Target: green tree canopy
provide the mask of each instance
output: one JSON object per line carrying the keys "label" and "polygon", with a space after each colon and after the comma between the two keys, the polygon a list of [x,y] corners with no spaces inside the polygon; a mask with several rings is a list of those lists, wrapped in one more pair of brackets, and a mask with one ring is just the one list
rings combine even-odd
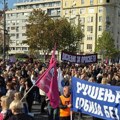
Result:
{"label": "green tree canopy", "polygon": [[118,51],[115,47],[114,42],[114,40],[111,34],[109,33],[111,32],[104,31],[102,34],[102,36],[98,38],[96,48],[97,52],[101,53],[104,57],[112,58]]}
{"label": "green tree canopy", "polygon": [[82,32],[78,26],[73,26],[64,18],[59,19],[55,20],[51,19],[45,12],[40,9],[34,9],[31,13],[30,17],[29,15],[28,24],[26,26],[26,32],[27,40],[23,42],[26,43],[29,45],[29,49],[32,50],[46,50],[51,51],[55,42],[57,45],[57,49],[59,50],[63,50],[65,49],[73,52],[76,51],[76,43],[83,37],[83,33]]}

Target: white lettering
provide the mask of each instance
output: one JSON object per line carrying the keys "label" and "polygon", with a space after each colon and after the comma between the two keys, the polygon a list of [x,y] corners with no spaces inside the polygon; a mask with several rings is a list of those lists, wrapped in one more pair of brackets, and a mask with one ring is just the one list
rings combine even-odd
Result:
{"label": "white lettering", "polygon": [[94,86],[93,86],[90,94],[89,95],[91,98],[96,99],[97,97],[99,88]]}
{"label": "white lettering", "polygon": [[103,116],[103,114],[101,108],[101,107],[98,103],[94,102],[88,100],[83,98],[78,98],[77,96],[76,101],[75,107],[78,109],[83,109],[84,111],[92,113],[98,115]]}
{"label": "white lettering", "polygon": [[62,60],[65,60],[71,62],[76,62],[76,56],[75,55],[71,55],[64,53],[62,55]]}
{"label": "white lettering", "polygon": [[98,99],[99,100],[103,100],[104,96],[104,90],[105,92],[104,88],[100,88],[99,91],[97,100]]}
{"label": "white lettering", "polygon": [[81,93],[80,92],[82,89],[82,84],[79,82],[77,82],[77,93]]}
{"label": "white lettering", "polygon": [[118,103],[120,103],[120,91],[116,91],[116,98],[115,102]]}
{"label": "white lettering", "polygon": [[110,118],[116,120],[120,120],[119,116],[118,115],[118,109],[113,107],[105,106],[103,106],[104,110],[104,112],[107,118]]}
{"label": "white lettering", "polygon": [[113,102],[115,101],[115,96],[110,89],[105,89],[104,101]]}

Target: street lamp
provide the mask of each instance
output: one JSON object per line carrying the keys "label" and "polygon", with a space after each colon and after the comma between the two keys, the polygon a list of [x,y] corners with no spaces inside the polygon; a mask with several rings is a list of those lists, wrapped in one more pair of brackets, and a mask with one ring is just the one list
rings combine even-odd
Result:
{"label": "street lamp", "polygon": [[3,0],[3,7],[4,5],[3,12],[3,20],[4,24],[3,29],[3,60],[5,63],[6,53],[6,49],[5,51],[6,45],[6,13],[5,13],[7,9],[7,4],[6,0]]}

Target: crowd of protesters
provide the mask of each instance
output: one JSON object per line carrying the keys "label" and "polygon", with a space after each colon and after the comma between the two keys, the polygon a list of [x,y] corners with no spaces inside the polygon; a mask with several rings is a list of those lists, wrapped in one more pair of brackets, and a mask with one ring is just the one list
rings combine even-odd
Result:
{"label": "crowd of protesters", "polygon": [[[57,67],[61,69],[63,78],[61,82],[61,85],[63,89],[62,92],[60,89],[60,104],[58,108],[54,109],[52,109],[49,103],[49,99],[48,101],[44,92],[37,87],[35,85],[25,97],[23,100],[22,98],[26,93],[35,83],[38,78],[39,75],[43,73],[46,69],[47,65],[38,61],[28,60],[26,61],[17,61],[14,63],[10,63],[9,61],[5,64],[1,60],[0,65],[0,91],[1,109],[1,113],[3,116],[3,120],[19,120],[20,117],[20,120],[32,120],[34,119],[27,114],[31,112],[33,103],[34,101],[38,101],[41,105],[41,113],[47,112],[44,109],[47,104],[48,106],[48,116],[49,120],[70,120],[70,116],[71,100],[70,92],[71,86],[71,78],[74,76],[83,80],[85,80],[91,82],[95,82],[101,84],[112,85],[119,86],[120,84],[120,65],[118,64],[113,64],[107,65],[109,64],[100,63],[85,65],[62,63],[58,64]],[[98,118],[94,118],[92,119],[96,119]]]}

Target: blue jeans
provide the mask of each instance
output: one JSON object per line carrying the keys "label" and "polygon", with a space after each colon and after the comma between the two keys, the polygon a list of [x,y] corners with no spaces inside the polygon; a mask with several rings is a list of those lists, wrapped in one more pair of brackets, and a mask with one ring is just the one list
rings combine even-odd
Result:
{"label": "blue jeans", "polygon": [[58,107],[56,108],[52,108],[49,102],[48,105],[48,120],[59,120],[59,108]]}

